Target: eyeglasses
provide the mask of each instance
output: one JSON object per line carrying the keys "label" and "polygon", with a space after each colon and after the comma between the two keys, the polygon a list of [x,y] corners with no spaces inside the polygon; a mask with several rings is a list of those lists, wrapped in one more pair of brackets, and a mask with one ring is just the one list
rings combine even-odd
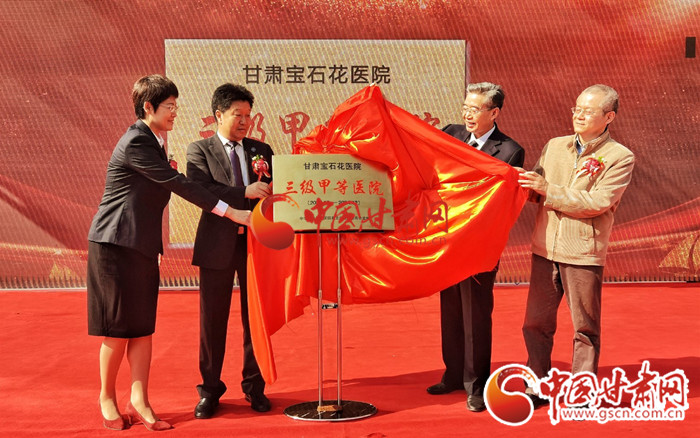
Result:
{"label": "eyeglasses", "polygon": [[464,116],[475,115],[480,113],[483,112],[492,110],[494,107],[487,108],[467,107],[463,107],[462,109],[462,113]]}
{"label": "eyeglasses", "polygon": [[600,111],[598,109],[594,109],[577,107],[572,107],[571,109],[573,116],[577,116],[581,114],[586,118],[589,118],[594,115]]}
{"label": "eyeglasses", "polygon": [[170,111],[172,113],[177,113],[177,112],[180,108],[178,105],[174,104],[167,104],[162,106],[164,107]]}

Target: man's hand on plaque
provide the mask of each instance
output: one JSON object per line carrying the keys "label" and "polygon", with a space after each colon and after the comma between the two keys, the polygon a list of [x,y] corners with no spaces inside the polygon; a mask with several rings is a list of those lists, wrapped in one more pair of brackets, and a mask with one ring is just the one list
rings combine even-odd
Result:
{"label": "man's hand on plaque", "polygon": [[266,197],[272,194],[272,190],[269,184],[264,182],[256,182],[247,186],[245,192],[245,197],[251,199],[258,199]]}

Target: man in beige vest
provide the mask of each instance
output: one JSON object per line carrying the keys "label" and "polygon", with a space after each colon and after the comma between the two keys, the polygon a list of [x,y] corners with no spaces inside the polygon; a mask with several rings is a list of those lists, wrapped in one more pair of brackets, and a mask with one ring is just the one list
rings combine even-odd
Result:
{"label": "man in beige vest", "polygon": [[[545,146],[534,170],[526,172],[521,169],[519,184],[531,190],[531,200],[539,204],[532,240],[532,267],[523,332],[528,354],[528,366],[540,378],[545,377],[551,368],[551,355],[557,319],[557,311],[563,296],[567,299],[575,332],[573,343],[572,374],[585,371],[597,373],[600,349],[601,292],[605,260],[615,211],[625,190],[630,182],[635,158],[631,151],[611,138],[608,128],[615,118],[618,110],[618,93],[610,87],[598,84],[588,87],[581,93],[572,109],[574,134],[551,139]],[[541,404],[541,399],[533,397],[535,404]]]}

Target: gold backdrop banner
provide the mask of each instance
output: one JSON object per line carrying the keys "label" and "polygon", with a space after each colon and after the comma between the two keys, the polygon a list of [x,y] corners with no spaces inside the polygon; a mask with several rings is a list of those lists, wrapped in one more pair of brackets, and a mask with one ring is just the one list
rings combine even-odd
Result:
{"label": "gold backdrop banner", "polygon": [[[211,97],[215,88],[226,82],[242,84],[254,94],[253,121],[248,137],[269,143],[277,155],[290,153],[293,145],[317,126],[327,121],[336,106],[361,89],[372,83],[380,85],[387,99],[433,125],[439,127],[460,121],[460,113],[467,76],[467,43],[462,40],[165,40],[166,75],[177,84],[180,95],[178,102],[180,108],[174,130],[168,134],[168,147],[183,173],[186,166],[186,148],[190,142],[215,135],[216,125],[211,109]],[[174,194],[169,209],[169,238],[171,248],[192,246],[200,211]]]}

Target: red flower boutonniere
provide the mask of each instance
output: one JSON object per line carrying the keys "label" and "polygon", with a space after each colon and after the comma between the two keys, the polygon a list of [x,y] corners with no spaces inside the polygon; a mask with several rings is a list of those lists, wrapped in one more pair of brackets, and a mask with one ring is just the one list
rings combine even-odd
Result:
{"label": "red flower boutonniere", "polygon": [[176,170],[178,169],[178,165],[177,161],[174,158],[174,154],[170,153],[169,155],[168,153],[168,161],[171,167]]}
{"label": "red flower boutonniere", "polygon": [[258,181],[260,181],[263,175],[270,179],[271,175],[269,173],[269,165],[266,161],[262,155],[257,155],[252,158],[252,166],[254,171],[258,176]]}
{"label": "red flower boutonniere", "polygon": [[582,176],[587,174],[591,180],[594,176],[605,168],[605,159],[601,156],[597,157],[590,157],[582,164],[581,168],[577,174],[577,177]]}

